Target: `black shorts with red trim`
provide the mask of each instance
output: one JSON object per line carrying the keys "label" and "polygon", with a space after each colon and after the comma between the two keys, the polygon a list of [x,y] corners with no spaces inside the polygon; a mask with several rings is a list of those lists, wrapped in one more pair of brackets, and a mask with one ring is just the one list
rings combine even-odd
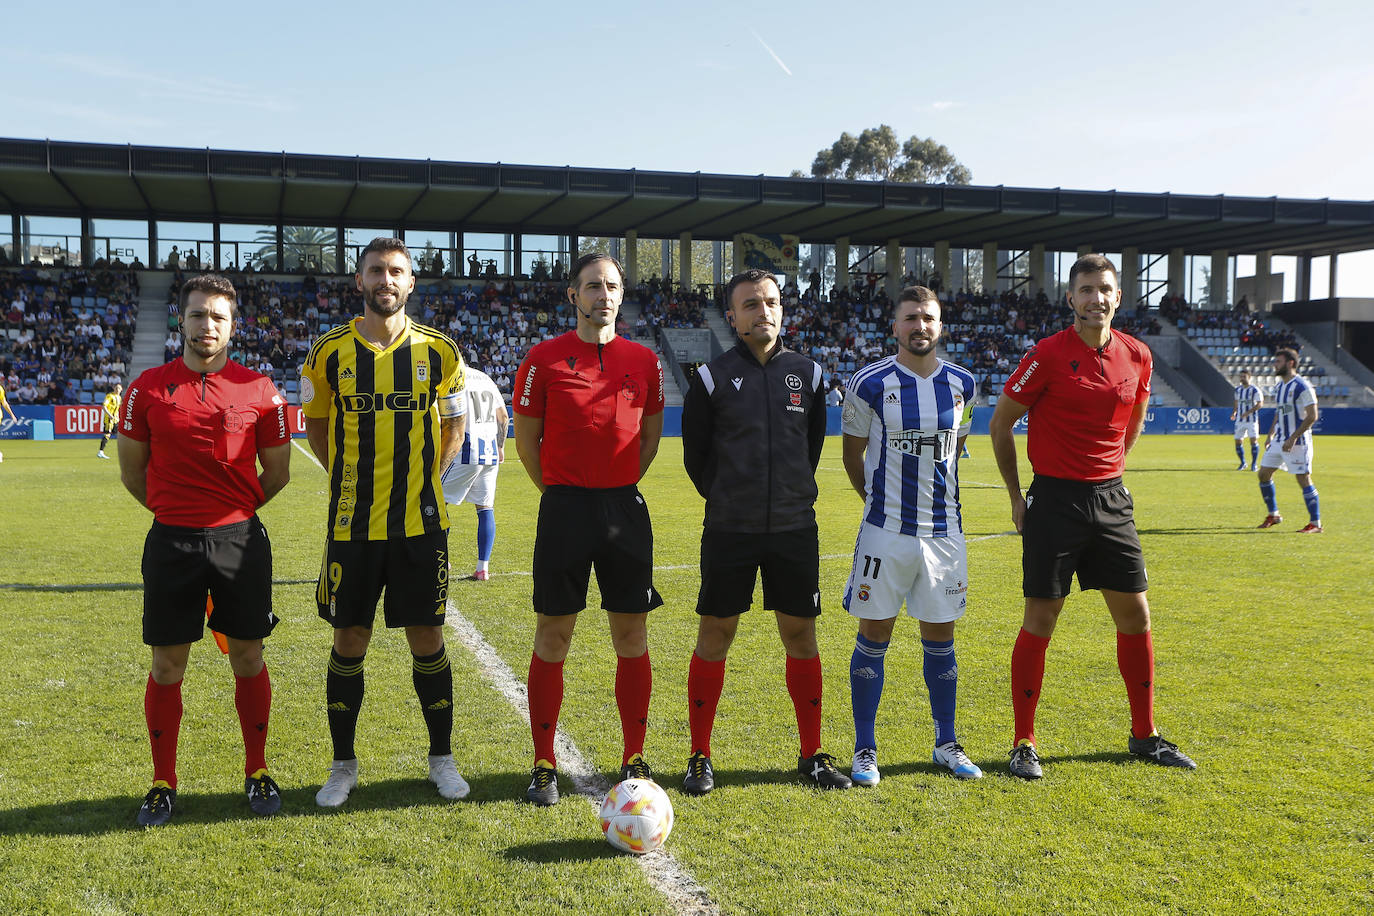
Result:
{"label": "black shorts with red trim", "polygon": [[540,501],[533,561],[533,607],[539,613],[557,617],[585,610],[591,571],[595,569],[603,609],[614,612],[643,613],[662,605],[663,601],[652,582],[653,552],[653,532],[647,505],[635,486],[602,489],[555,485],[546,487]]}
{"label": "black shorts with red trim", "polygon": [[1148,585],[1145,563],[1133,517],[1133,500],[1120,477],[1096,482],[1075,481],[1036,475],[1026,494],[1027,505],[1022,532],[1023,564],[1023,592],[1026,597],[1056,599],[1068,596],[1076,572],[1082,590],[1101,589],[1132,593],[1146,592]]}
{"label": "black shorts with red trim", "polygon": [[242,522],[211,528],[186,528],[154,522],[146,538],[142,562],[144,587],[143,640],[149,646],[181,645],[201,640],[206,623],[207,595],[214,605],[208,622],[212,629],[237,640],[255,640],[268,636],[279,620],[272,612],[272,557],[270,540],[263,524],[255,516]]}

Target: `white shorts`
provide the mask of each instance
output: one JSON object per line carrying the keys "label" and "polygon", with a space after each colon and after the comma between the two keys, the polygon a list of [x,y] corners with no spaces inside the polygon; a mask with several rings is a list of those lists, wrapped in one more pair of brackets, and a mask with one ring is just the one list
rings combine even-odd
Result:
{"label": "white shorts", "polygon": [[842,602],[852,616],[863,619],[885,620],[898,616],[905,602],[907,615],[924,622],[943,623],[955,621],[964,616],[968,581],[966,548],[962,531],[943,537],[919,537],[892,532],[864,522],[861,526],[856,541],[854,562]]}
{"label": "white shorts", "polygon": [[1256,417],[1248,420],[1235,422],[1234,431],[1234,438],[1238,440],[1243,439],[1247,437],[1254,441],[1258,441],[1259,437],[1258,420]]}
{"label": "white shorts", "polygon": [[1310,475],[1314,450],[1311,441],[1306,444],[1300,442],[1287,452],[1282,451],[1283,440],[1275,438],[1271,441],[1260,460],[1260,467],[1280,469],[1296,475]]}
{"label": "white shorts", "polygon": [[455,505],[465,502],[493,508],[499,464],[481,465],[464,464],[454,460],[442,478],[443,490],[446,503]]}

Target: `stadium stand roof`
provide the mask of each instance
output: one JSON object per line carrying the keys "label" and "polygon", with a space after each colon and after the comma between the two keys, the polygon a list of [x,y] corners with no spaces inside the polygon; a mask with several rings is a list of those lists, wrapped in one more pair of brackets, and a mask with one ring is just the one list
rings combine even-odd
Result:
{"label": "stadium stand roof", "polygon": [[1132,246],[1143,252],[1240,253],[1321,254],[1374,249],[1374,201],[1238,197],[981,186],[953,186],[756,176],[374,158],[0,139],[0,210],[28,215],[296,224],[355,227],[393,226],[420,229],[620,236],[633,229],[642,237],[728,239],[737,233],[792,234],[807,242],[829,243],[845,236],[855,244],[881,244],[895,238],[910,246],[946,241],[955,247],[974,248],[993,241],[1005,250],[1044,244],[1049,250],[1072,250],[1085,243],[1105,252]]}

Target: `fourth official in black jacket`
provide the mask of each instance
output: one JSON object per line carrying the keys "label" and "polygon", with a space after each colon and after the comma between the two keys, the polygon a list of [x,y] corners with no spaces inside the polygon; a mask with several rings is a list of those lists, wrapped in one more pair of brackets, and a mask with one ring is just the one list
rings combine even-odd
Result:
{"label": "fourth official in black jacket", "polygon": [[698,492],[706,499],[704,524],[707,529],[751,533],[795,530],[815,525],[814,503],[818,495],[814,476],[826,436],[826,410],[821,366],[777,341],[767,362],[761,365],[743,339],[734,348],[701,367],[689,386],[682,412],[682,433],[685,467]]}
{"label": "fourth official in black jacket", "polygon": [[[835,767],[833,757],[821,751],[822,668],[815,632],[816,617],[820,614],[819,543],[814,504],[817,497],[815,474],[825,441],[826,411],[821,366],[781,345],[782,307],[778,284],[770,272],[754,269],[732,277],[725,291],[729,319],[739,339],[735,347],[699,369],[687,392],[681,417],[685,469],[706,503],[701,548],[701,581],[696,609],[699,619],[697,643],[689,664],[687,692],[691,750],[682,790],[701,795],[714,789],[710,739],[723,686],[725,662],[742,614],[751,608],[757,581],[762,577],[763,609],[774,612],[786,659],[786,684],[796,715],[799,742],[798,771],[815,787],[849,789],[852,780]],[[757,688],[751,672],[745,689]]]}

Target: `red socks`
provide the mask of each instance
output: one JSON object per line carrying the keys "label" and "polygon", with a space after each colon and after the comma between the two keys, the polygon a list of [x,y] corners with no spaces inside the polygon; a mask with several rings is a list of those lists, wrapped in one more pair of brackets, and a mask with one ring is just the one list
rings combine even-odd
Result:
{"label": "red socks", "polygon": [[[1117,648],[1118,666],[1126,686],[1131,711],[1132,733],[1137,738],[1147,737],[1154,733],[1153,707],[1154,658],[1151,632],[1137,634],[1117,633]],[[1050,639],[1036,636],[1023,629],[1018,635],[1013,651],[1011,667],[1012,695],[1015,723],[1014,745],[1026,740],[1034,743],[1034,717],[1043,681],[1045,656]]]}
{"label": "red socks", "polygon": [[694,652],[690,659],[687,685],[689,722],[692,754],[700,752],[710,757],[710,740],[719,701],[722,693],[725,671],[725,660],[707,661]]}
{"label": "red socks", "polygon": [[265,663],[259,673],[251,677],[235,677],[235,703],[245,747],[245,772],[248,777],[266,768],[265,750],[272,693],[270,679]]}
{"label": "red socks", "polygon": [[150,738],[154,772],[153,777],[154,782],[162,781],[170,788],[175,789],[177,784],[176,769],[177,742],[183,709],[181,689],[182,680],[170,685],[158,685],[149,674],[145,692],[145,717]]}
{"label": "red socks", "polygon": [[532,654],[527,684],[527,693],[531,727],[536,761],[545,760],[552,766],[556,766],[554,747],[555,736],[564,689],[563,672],[563,662],[554,663],[543,661],[536,654]]}
{"label": "red socks", "polygon": [[1034,745],[1034,719],[1043,681],[1046,652],[1050,641],[1048,637],[1037,636],[1022,628],[1019,632],[1013,650],[1011,662],[1011,682],[1015,729],[1013,747],[1025,739]]}
{"label": "red socks", "polygon": [[1145,738],[1154,733],[1153,704],[1154,660],[1151,631],[1138,634],[1117,633],[1117,656],[1119,669],[1125,683],[1131,712],[1133,737]]}
{"label": "red socks", "polygon": [[615,682],[615,695],[620,717],[624,742],[622,764],[627,763],[634,755],[643,753],[647,728],[647,718],[652,686],[652,675],[649,655],[647,651],[637,658],[618,657]]}
{"label": "red socks", "polygon": [[822,706],[822,668],[819,656],[808,659],[797,659],[788,655],[786,661],[786,684],[795,709],[800,740],[800,757],[805,758],[813,757],[819,750]]}

